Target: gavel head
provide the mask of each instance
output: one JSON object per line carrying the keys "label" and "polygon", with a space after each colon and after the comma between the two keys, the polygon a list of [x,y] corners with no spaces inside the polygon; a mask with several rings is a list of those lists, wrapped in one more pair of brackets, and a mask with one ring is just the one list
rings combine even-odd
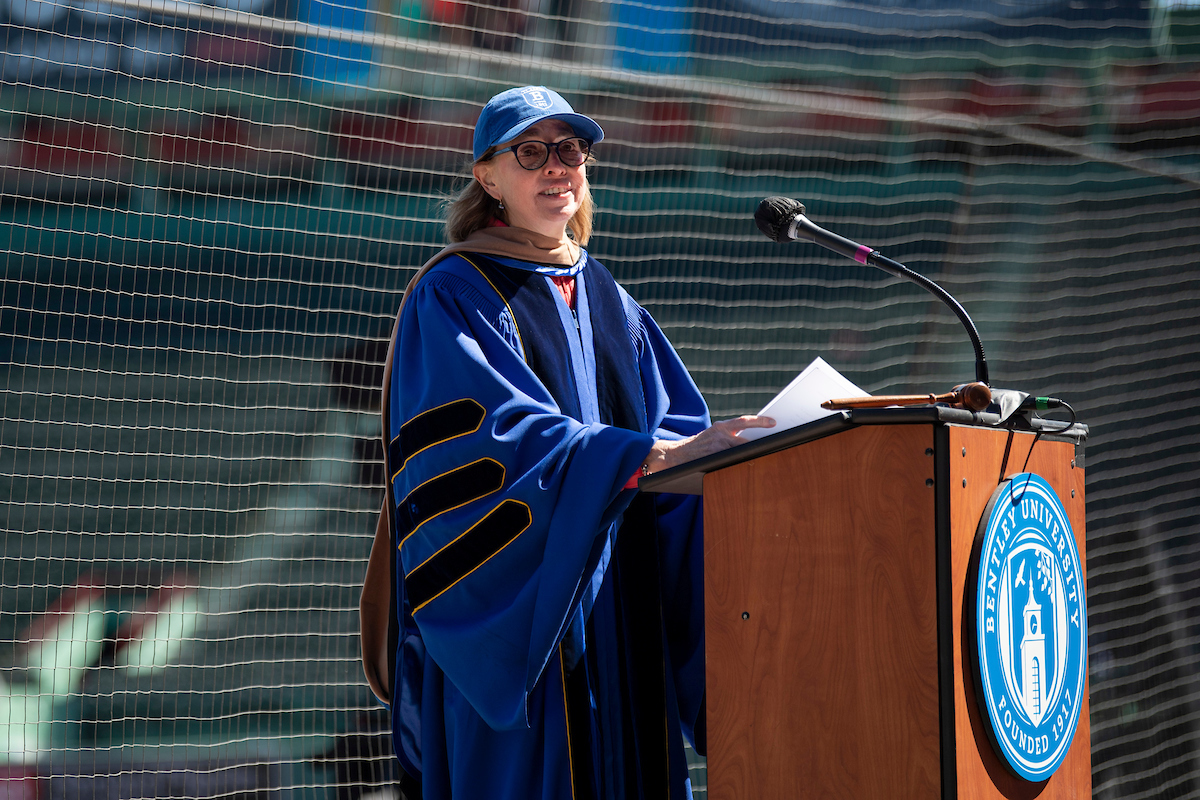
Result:
{"label": "gavel head", "polygon": [[955,387],[954,392],[960,405],[969,410],[978,412],[987,409],[991,402],[992,396],[989,386],[981,382],[972,382]]}

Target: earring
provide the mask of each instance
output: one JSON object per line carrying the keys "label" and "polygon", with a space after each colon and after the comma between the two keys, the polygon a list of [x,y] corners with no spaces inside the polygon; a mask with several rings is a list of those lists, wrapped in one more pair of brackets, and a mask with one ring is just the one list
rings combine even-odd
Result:
{"label": "earring", "polygon": [[498,210],[502,211],[506,209],[505,208],[502,198],[498,201]]}

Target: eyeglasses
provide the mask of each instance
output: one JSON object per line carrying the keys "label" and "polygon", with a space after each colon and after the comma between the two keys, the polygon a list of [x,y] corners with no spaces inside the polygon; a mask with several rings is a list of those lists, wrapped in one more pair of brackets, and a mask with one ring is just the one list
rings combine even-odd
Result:
{"label": "eyeglasses", "polygon": [[497,151],[493,156],[511,150],[520,166],[528,171],[537,170],[547,163],[551,148],[555,151],[560,161],[566,166],[579,167],[589,158],[591,142],[583,138],[576,137],[561,140],[557,142],[548,142],[533,140],[528,140]]}

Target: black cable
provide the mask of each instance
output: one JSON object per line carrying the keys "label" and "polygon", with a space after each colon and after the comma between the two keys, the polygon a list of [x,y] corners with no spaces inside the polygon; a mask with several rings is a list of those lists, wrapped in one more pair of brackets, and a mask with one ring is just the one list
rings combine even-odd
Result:
{"label": "black cable", "polygon": [[[1049,432],[1054,433],[1062,433],[1068,430],[1074,426],[1077,420],[1077,416],[1075,411],[1072,406],[1064,401],[1058,400],[1056,406],[1066,408],[1070,414],[1070,418],[1065,427]],[[1035,434],[1034,438],[1027,453],[1026,458],[1021,469],[1021,473],[1027,473],[1027,467],[1034,448],[1042,436],[1046,431],[1040,428]],[[1010,484],[1010,494],[1014,506],[1020,503],[1020,499],[1015,494]],[[1039,415],[1037,418],[1048,422],[1054,420],[1047,420]],[[1031,477],[1027,477],[1026,484],[1031,480]],[[1024,493],[1022,489],[1022,498]]]}

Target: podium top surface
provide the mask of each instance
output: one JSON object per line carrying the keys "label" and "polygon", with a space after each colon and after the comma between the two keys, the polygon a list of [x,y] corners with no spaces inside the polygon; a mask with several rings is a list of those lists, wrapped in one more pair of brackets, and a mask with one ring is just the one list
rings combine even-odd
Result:
{"label": "podium top surface", "polygon": [[869,425],[925,424],[959,425],[1042,434],[1043,438],[1071,442],[1080,447],[1089,434],[1087,425],[1075,423],[1067,427],[1065,421],[1013,417],[1001,425],[999,415],[983,412],[975,412],[937,405],[856,409],[834,412],[829,416],[804,425],[792,428],[641,478],[638,483],[639,491],[698,495],[703,493],[703,478],[705,474],[860,426]]}

